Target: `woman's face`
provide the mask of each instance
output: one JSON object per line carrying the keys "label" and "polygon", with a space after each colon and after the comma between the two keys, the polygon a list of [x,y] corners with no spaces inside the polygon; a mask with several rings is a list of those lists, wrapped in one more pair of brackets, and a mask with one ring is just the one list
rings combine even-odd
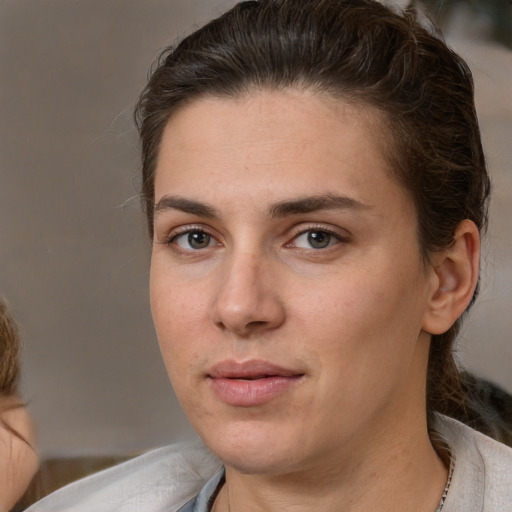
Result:
{"label": "woman's face", "polygon": [[416,212],[409,194],[393,178],[383,151],[386,141],[377,114],[307,92],[290,90],[283,92],[258,92],[238,98],[199,98],[175,113],[163,134],[155,181],[155,230],[151,269],[151,305],[162,354],[178,399],[199,435],[225,463],[244,472],[276,473],[302,470],[333,462],[382,440],[404,417],[425,418],[424,386],[430,336],[422,330],[435,284],[435,273],[423,264],[418,243]]}

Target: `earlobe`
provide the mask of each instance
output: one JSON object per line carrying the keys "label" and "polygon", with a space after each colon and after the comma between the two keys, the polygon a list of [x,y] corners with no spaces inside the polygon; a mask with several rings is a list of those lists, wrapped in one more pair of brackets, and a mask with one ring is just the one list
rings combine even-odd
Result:
{"label": "earlobe", "polygon": [[435,255],[432,268],[434,283],[429,303],[422,326],[423,330],[431,334],[442,334],[450,328],[469,305],[476,287],[478,279],[480,256],[480,234],[474,222],[466,219],[460,223],[455,232],[453,244],[445,250]]}

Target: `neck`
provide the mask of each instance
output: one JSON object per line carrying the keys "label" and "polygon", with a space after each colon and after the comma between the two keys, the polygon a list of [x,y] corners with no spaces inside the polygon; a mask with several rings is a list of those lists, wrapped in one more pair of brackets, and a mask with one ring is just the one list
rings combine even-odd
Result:
{"label": "neck", "polygon": [[[226,483],[218,495],[213,512],[270,512],[286,510],[292,512],[339,512],[341,503],[344,512],[360,512],[377,509],[382,512],[395,512],[415,510],[421,512],[435,512],[446,483],[447,470],[432,447],[425,428],[425,438],[414,444],[396,443],[390,453],[377,450],[364,460],[347,459],[341,460],[335,465],[323,465],[321,471],[317,468],[281,475],[242,474],[233,468],[226,467]],[[381,439],[378,444],[385,445],[385,441]]]}

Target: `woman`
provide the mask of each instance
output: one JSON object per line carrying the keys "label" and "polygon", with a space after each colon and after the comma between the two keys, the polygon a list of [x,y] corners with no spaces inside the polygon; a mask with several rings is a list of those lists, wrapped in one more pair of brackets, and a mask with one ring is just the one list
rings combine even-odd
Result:
{"label": "woman", "polygon": [[222,468],[199,448],[162,450],[72,486],[32,510],[132,510],[196,512],[347,510],[504,511],[512,505],[512,450],[445,416],[455,407],[465,409],[452,347],[463,314],[476,297],[481,235],[486,225],[489,184],[473,102],[472,76],[465,63],[417,21],[413,10],[402,14],[371,0],[266,0],[243,2],[164,53],[136,108],[143,153],[143,196],[152,240],[151,305],[162,354],[179,401],[200,437],[222,463]]}
{"label": "woman", "polygon": [[18,382],[20,374],[20,368],[18,356],[20,343],[16,325],[4,301],[0,297],[0,447],[0,511],[4,512],[10,510],[27,488],[38,467],[38,458],[34,448],[34,437],[32,425],[30,418],[18,395]]}

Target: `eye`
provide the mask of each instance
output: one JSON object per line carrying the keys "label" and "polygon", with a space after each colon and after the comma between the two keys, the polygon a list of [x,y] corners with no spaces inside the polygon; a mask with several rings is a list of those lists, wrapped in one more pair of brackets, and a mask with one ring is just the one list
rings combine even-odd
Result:
{"label": "eye", "polygon": [[323,249],[332,246],[340,241],[340,237],[328,231],[315,229],[316,230],[308,230],[296,236],[290,244],[296,247],[306,249]]}
{"label": "eye", "polygon": [[174,244],[183,249],[189,251],[194,251],[217,245],[217,241],[207,232],[200,230],[190,230],[174,236],[170,239],[169,243]]}

